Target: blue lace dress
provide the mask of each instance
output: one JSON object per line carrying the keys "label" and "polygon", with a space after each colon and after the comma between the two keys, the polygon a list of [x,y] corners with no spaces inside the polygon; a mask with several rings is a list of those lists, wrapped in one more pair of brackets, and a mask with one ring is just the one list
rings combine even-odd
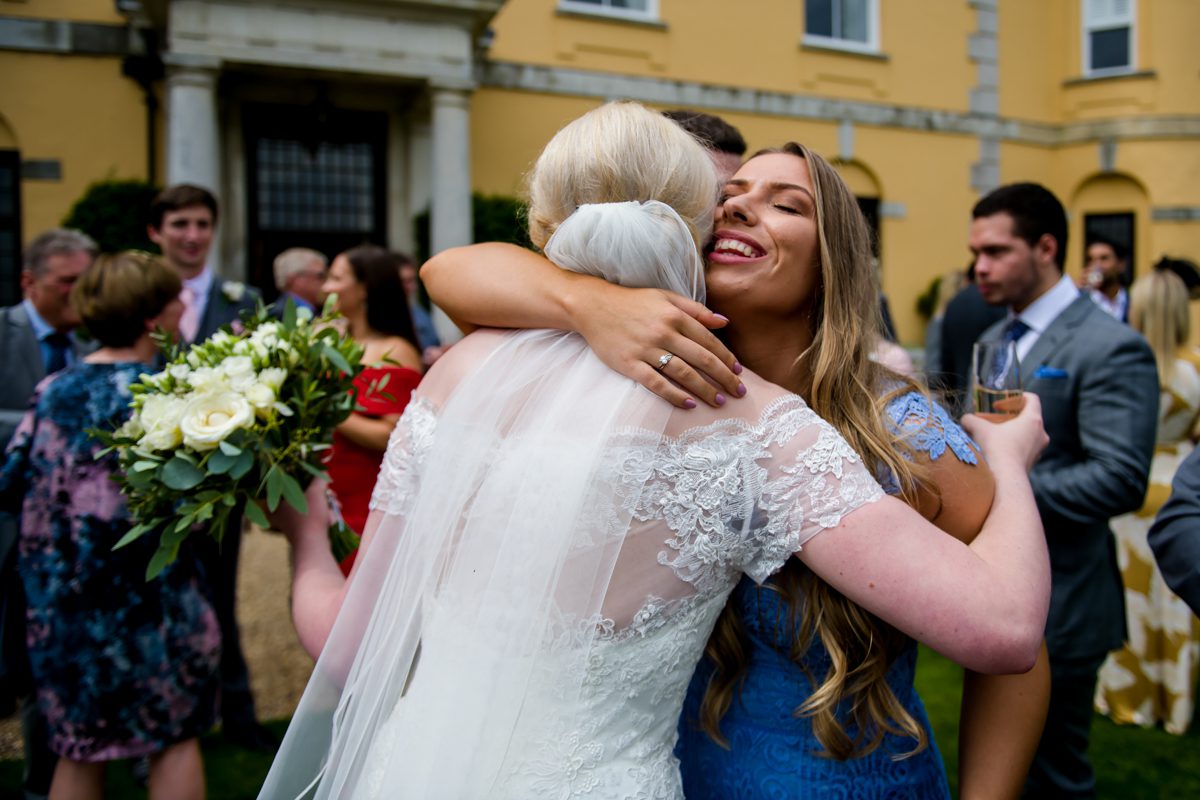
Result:
{"label": "blue lace dress", "polygon": [[117,463],[114,453],[96,459],[101,446],[86,434],[89,428],[112,429],[129,417],[129,386],[146,367],[137,363],[101,364],[79,363],[41,382],[28,412],[14,434],[0,473],[0,507],[21,514],[18,569],[27,595],[26,640],[38,705],[48,724],[50,748],[62,757],[88,762],[149,755],[208,730],[216,713],[220,636],[214,612],[204,593],[196,562],[186,550],[152,582],[145,581],[145,568],[157,545],[151,535],[115,551],[111,549],[132,525],[118,485],[110,479]]}
{"label": "blue lace dress", "polygon": [[[750,641],[750,664],[740,691],[720,724],[730,749],[717,745],[697,724],[700,703],[713,668],[707,658],[701,662],[691,682],[680,721],[676,754],[680,758],[685,796],[690,800],[761,800],[789,798],[921,799],[950,798],[945,769],[933,738],[925,709],[913,686],[917,654],[916,642],[911,639],[888,671],[887,681],[902,705],[928,733],[930,746],[910,758],[894,758],[912,750],[913,739],[888,734],[879,748],[865,756],[840,762],[820,755],[822,748],[813,733],[811,720],[792,713],[814,689],[807,675],[824,676],[830,665],[829,653],[818,638],[810,645],[804,657],[804,670],[787,656],[792,641],[779,633],[788,629],[789,612],[779,593],[744,578],[729,597],[740,613]],[[919,393],[909,393],[892,400],[886,408],[893,423],[907,435],[913,449],[937,459],[948,450],[959,460],[974,465],[977,458],[967,435],[940,406],[932,405]],[[844,701],[838,715],[852,740],[857,731],[846,723],[849,707]],[[899,492],[895,480],[886,475],[880,484],[891,494]]]}

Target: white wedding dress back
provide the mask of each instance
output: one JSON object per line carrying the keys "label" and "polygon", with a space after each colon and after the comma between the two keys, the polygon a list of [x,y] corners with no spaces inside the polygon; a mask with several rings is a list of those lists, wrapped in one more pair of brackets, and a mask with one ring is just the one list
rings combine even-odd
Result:
{"label": "white wedding dress back", "polygon": [[[720,409],[677,410],[601,364],[578,335],[555,331],[478,331],[452,348],[425,377],[392,437],[371,503],[379,522],[372,544],[360,555],[353,585],[260,796],[338,798],[682,798],[678,770],[672,751],[684,692],[724,601],[743,572],[763,581],[811,537],[882,493],[853,450],[800,399],[747,373],[748,396]],[[702,290],[700,260],[683,220],[661,203],[585,206],[562,225],[546,248],[555,263],[629,285],[665,287],[697,297]]]}

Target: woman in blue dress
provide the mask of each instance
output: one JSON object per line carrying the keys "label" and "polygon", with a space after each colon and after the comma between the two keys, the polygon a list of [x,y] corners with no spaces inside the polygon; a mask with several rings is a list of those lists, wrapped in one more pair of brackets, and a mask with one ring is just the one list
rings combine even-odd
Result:
{"label": "woman in blue dress", "polygon": [[101,347],[81,361],[45,379],[37,388],[31,407],[13,436],[0,477],[0,506],[21,514],[18,568],[27,595],[27,645],[37,703],[49,726],[49,746],[59,757],[50,789],[50,800],[102,798],[107,763],[120,758],[150,758],[149,797],[194,800],[204,797],[204,777],[197,737],[214,723],[221,638],[214,613],[204,593],[195,561],[184,552],[153,581],[145,580],[146,567],[157,545],[149,536],[113,551],[132,523],[119,487],[111,478],[118,465],[115,453],[98,456],[103,446],[88,434],[91,429],[113,430],[130,418],[131,386],[155,359],[157,348],[149,333],[158,328],[174,333],[182,312],[179,278],[170,267],[147,253],[101,256],[72,289],[71,300]]}
{"label": "woman in blue dress", "polygon": [[[950,534],[970,541],[992,505],[993,480],[958,427],[914,384],[871,362],[880,327],[868,232],[852,194],[827,161],[799,145],[751,157],[725,186],[707,261],[708,308],[664,292],[578,283],[527,251],[494,244],[440,254],[422,272],[433,298],[456,317],[479,324],[564,326],[580,332],[605,363],[682,408],[701,400],[718,406],[741,394],[733,350],[752,371],[804,397],[892,486],[893,490]],[[937,797],[949,794],[942,764],[912,682],[915,642],[848,601],[795,562],[762,589],[745,582],[737,590],[709,644],[717,659],[701,666],[685,709],[680,753],[687,797],[735,798],[837,796]],[[1019,676],[968,675],[965,690],[959,779],[962,797],[1017,795],[1040,733],[1049,686],[1043,657],[1031,673]],[[724,328],[728,350],[705,327]],[[793,285],[779,292],[781,277]]]}

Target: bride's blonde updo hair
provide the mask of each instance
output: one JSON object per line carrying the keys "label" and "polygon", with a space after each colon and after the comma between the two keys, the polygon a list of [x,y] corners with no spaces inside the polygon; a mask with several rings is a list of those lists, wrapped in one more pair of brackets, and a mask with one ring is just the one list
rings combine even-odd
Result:
{"label": "bride's blonde updo hair", "polygon": [[529,205],[528,212],[530,240],[542,250],[559,225],[583,204],[657,200],[671,207],[684,219],[699,249],[709,239],[718,186],[711,160],[701,145],[673,121],[634,102],[611,102],[589,112],[562,128],[547,144],[535,164],[528,180]]}

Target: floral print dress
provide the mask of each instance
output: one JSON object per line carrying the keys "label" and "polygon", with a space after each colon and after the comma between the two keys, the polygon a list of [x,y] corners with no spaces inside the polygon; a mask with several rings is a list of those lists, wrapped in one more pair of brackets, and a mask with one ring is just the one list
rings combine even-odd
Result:
{"label": "floral print dress", "polygon": [[138,363],[100,364],[79,363],[41,382],[31,407],[13,437],[0,473],[0,507],[21,515],[18,568],[27,595],[27,644],[38,704],[50,728],[50,748],[63,757],[88,762],[148,755],[204,732],[214,723],[221,639],[215,616],[203,590],[197,562],[185,551],[152,582],[145,579],[145,568],[157,544],[152,534],[114,552],[113,547],[132,525],[120,490],[110,476],[117,467],[114,453],[96,458],[102,447],[87,434],[88,429],[112,429],[129,417],[129,386],[146,367]]}

